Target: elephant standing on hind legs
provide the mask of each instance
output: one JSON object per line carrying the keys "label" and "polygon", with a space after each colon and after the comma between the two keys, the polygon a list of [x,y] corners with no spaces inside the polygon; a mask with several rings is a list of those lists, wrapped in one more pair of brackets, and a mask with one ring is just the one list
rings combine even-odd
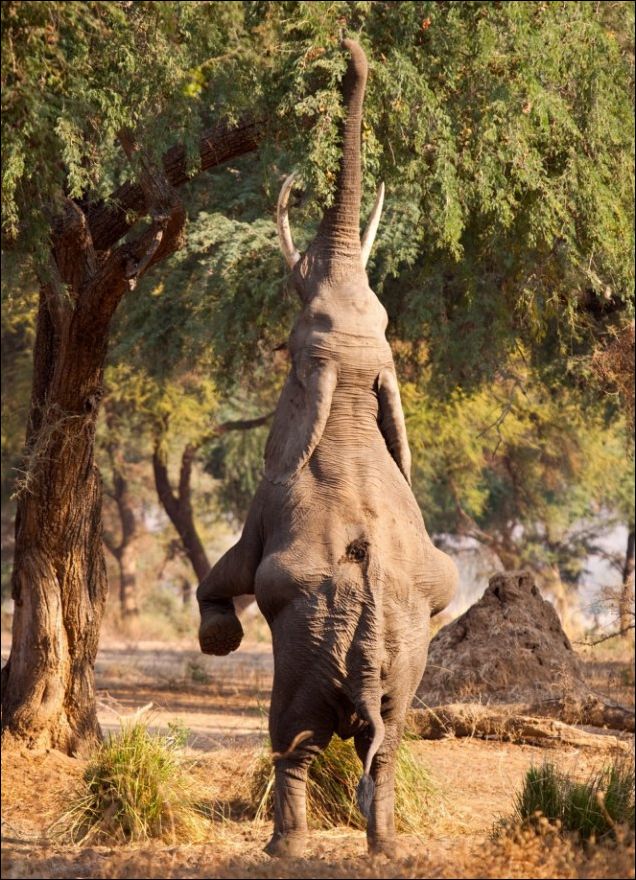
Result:
{"label": "elephant standing on hind legs", "polygon": [[360,137],[367,59],[358,43],[344,40],[350,58],[342,89],[347,114],[342,129],[343,150],[334,202],[325,213],[313,243],[302,256],[294,248],[286,211],[292,178],[284,183],[277,208],[280,240],[302,308],[288,340],[292,366],[280,398],[265,453],[265,476],[255,495],[241,539],[219,561],[199,586],[201,650],[222,656],[238,648],[243,634],[231,598],[252,592],[273,633],[274,675],[269,731],[276,758],[274,832],[266,851],[277,856],[302,856],[306,843],[305,789],[308,766],[334,735],[353,738],[364,768],[357,799],[367,820],[369,850],[393,854],[395,847],[394,812],[395,761],[407,711],[426,665],[430,617],[446,607],[453,595],[458,577],[452,560],[432,545],[410,486],[410,454],[392,354],[385,337],[387,313],[370,288],[365,268],[381,212],[382,186],[362,241],[359,232],[361,189]]}

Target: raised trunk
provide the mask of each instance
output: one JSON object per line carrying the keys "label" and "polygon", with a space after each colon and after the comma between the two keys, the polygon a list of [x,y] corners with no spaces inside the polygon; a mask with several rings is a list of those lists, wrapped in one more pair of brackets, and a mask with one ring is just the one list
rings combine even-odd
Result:
{"label": "raised trunk", "polygon": [[310,250],[326,259],[330,270],[343,270],[352,262],[359,264],[361,260],[360,227],[361,180],[361,128],[363,103],[368,67],[366,58],[359,44],[347,39],[343,44],[350,51],[350,58],[342,86],[345,115],[341,136],[342,152],[333,205],[325,211],[315,240]]}

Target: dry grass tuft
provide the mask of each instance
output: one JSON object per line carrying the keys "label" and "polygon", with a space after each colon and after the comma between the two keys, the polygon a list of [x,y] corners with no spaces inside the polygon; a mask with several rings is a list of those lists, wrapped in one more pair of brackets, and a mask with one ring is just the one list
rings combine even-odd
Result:
{"label": "dry grass tuft", "polygon": [[187,740],[188,731],[174,724],[168,735],[152,734],[146,724],[137,717],[127,723],[123,721],[121,732],[111,736],[100,746],[87,766],[81,783],[69,807],[51,830],[74,843],[85,842],[140,842],[155,839],[173,842],[201,841],[211,828],[200,807],[200,789],[189,769],[177,753]]}
{"label": "dry grass tuft", "polygon": [[[358,810],[356,802],[356,790],[362,770],[361,763],[356,753],[352,740],[344,741],[334,735],[329,745],[313,762],[309,770],[307,786],[307,811],[310,826],[326,830],[342,826],[360,829],[366,828],[366,821]],[[398,752],[396,771],[396,824],[399,831],[419,831],[430,813],[429,805],[434,789],[428,772],[412,753],[407,741],[403,741]],[[271,817],[274,768],[270,751],[264,751],[258,758],[254,767],[251,791],[252,800],[257,804],[255,819]]]}
{"label": "dry grass tuft", "polygon": [[508,831],[512,828],[527,827],[537,830],[548,824],[553,827],[575,835],[581,840],[592,841],[610,838],[617,839],[618,833],[624,834],[634,830],[634,760],[620,757],[582,781],[575,779],[559,770],[554,764],[546,763],[539,767],[530,767],[526,774],[523,786],[515,795],[513,815],[502,823],[500,829]]}

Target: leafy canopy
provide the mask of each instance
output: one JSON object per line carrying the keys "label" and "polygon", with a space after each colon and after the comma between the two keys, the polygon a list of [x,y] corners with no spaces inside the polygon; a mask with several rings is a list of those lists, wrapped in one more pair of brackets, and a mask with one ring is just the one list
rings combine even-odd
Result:
{"label": "leafy canopy", "polygon": [[[190,218],[187,248],[153,271],[120,308],[111,355],[109,392],[155,418],[168,415],[179,437],[201,437],[218,406],[235,416],[237,402],[255,416],[274,393],[267,359],[286,336],[298,306],[286,290],[272,217],[280,180],[296,166],[304,183],[291,213],[296,241],[301,247],[310,239],[333,184],[338,157],[339,83],[346,62],[337,42],[341,29],[363,42],[371,65],[363,134],[366,208],[380,178],[387,184],[387,204],[371,266],[371,281],[386,306],[401,373],[412,385],[405,398],[416,449],[420,498],[439,529],[451,526],[456,504],[447,476],[457,471],[462,506],[481,528],[501,528],[493,517],[559,530],[603,501],[602,472],[619,462],[617,412],[589,411],[587,364],[600,339],[633,314],[633,3],[347,2],[324,3],[3,2],[3,239],[23,262],[46,242],[51,215],[63,193],[80,201],[105,197],[132,173],[117,141],[121,127],[131,127],[142,147],[156,157],[176,141],[185,142],[194,175],[197,137],[207,125],[246,114],[261,121],[265,138],[260,151],[193,180],[183,191]],[[238,440],[210,449],[210,469],[235,476],[254,451]],[[507,406],[500,447],[484,446],[484,429]],[[519,494],[505,478],[503,454],[510,456],[525,486]],[[523,383],[510,382],[523,352]],[[23,297],[24,310],[33,314],[33,297]],[[230,506],[247,496],[239,485]],[[558,509],[563,492],[569,495],[565,511]]]}

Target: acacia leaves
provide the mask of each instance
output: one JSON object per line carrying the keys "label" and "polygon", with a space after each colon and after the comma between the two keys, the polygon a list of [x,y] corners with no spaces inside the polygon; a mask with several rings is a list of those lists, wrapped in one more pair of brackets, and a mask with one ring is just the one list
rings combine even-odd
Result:
{"label": "acacia leaves", "polygon": [[[133,129],[142,146],[156,157],[175,142],[184,142],[192,154],[207,111],[211,110],[208,91],[191,88],[199,66],[220,55],[241,34],[242,4],[209,3],[93,2],[70,3],[45,1],[40,3],[8,2],[2,5],[3,52],[2,71],[3,109],[3,149],[7,158],[3,172],[4,232],[6,242],[23,238],[25,246],[45,237],[51,208],[62,194],[77,199],[106,197],[127,167],[117,141],[122,128]],[[216,95],[215,108],[225,106],[236,60],[231,55],[220,65],[206,67],[205,82]]]}

